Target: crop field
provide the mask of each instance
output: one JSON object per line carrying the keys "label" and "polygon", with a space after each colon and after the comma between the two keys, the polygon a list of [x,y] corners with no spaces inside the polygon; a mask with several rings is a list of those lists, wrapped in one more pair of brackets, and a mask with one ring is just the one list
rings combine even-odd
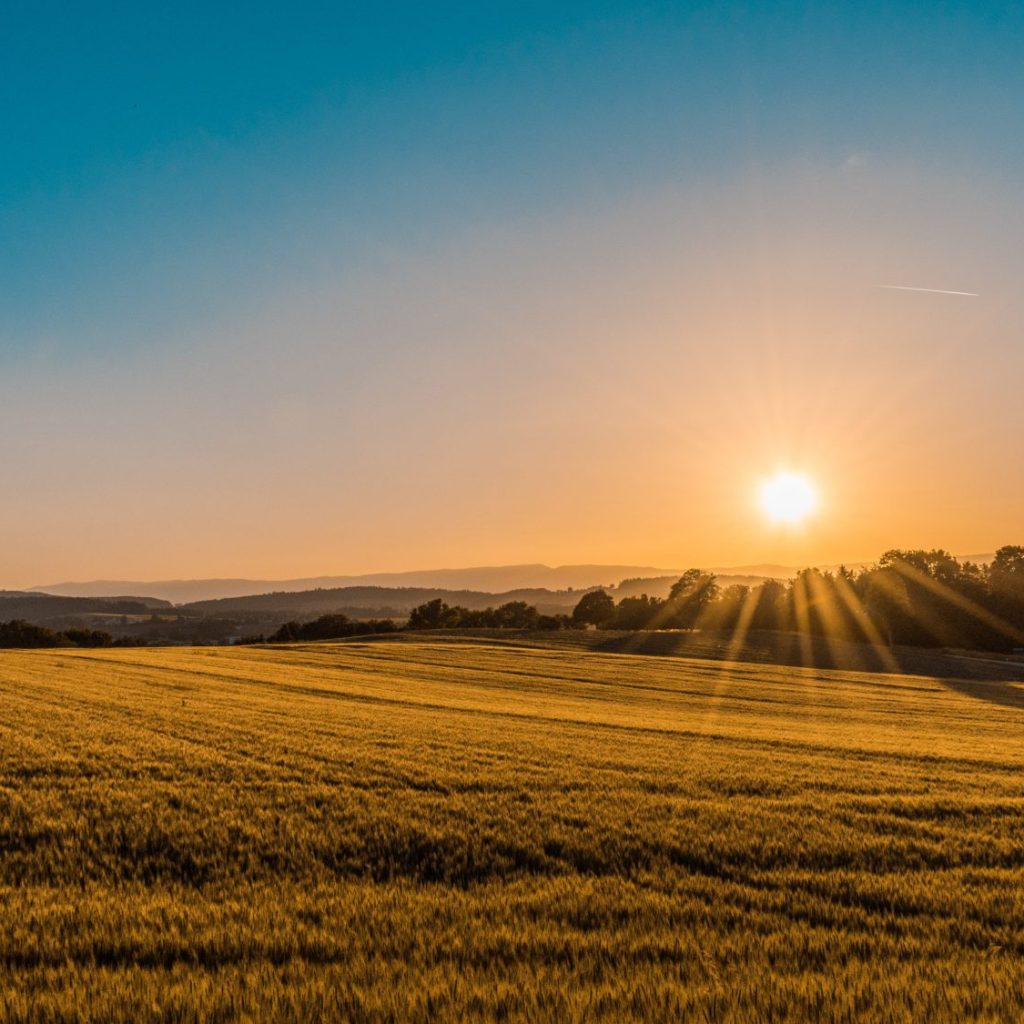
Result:
{"label": "crop field", "polygon": [[1014,684],[640,655],[499,640],[422,639],[262,648],[0,651],[0,1020],[7,1022],[385,1021],[1016,1021],[1024,1019],[1024,689]]}

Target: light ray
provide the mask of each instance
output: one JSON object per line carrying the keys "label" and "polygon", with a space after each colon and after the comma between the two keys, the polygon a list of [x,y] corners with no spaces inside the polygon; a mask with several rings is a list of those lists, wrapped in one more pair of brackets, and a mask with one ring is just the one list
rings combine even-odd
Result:
{"label": "light ray", "polygon": [[827,586],[825,578],[817,572],[810,572],[808,576],[808,583],[820,621],[823,627],[823,636],[831,656],[833,668],[848,668],[845,662],[847,656],[854,662],[857,669],[864,670],[864,665],[856,644],[843,645],[843,641],[849,632],[848,627],[850,620],[845,606],[836,601],[834,591]]}
{"label": "light ray", "polygon": [[813,668],[813,642],[810,632],[810,620],[808,608],[808,595],[802,573],[795,577],[792,586],[792,599],[801,654],[801,661],[804,667]]}
{"label": "light ray", "polygon": [[846,578],[839,574],[835,576],[836,590],[841,600],[846,604],[851,616],[875,651],[884,669],[889,672],[898,673],[900,669],[899,664],[889,647],[885,644],[878,630],[864,606]]}
{"label": "light ray", "polygon": [[760,600],[760,588],[750,588],[744,597],[738,618],[728,645],[726,654],[729,661],[735,661],[742,649],[750,629],[750,625]]}

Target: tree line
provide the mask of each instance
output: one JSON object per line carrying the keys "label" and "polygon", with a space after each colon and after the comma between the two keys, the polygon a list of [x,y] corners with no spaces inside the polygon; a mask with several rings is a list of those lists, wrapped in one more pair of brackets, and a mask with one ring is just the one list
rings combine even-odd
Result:
{"label": "tree line", "polygon": [[685,573],[664,599],[642,595],[616,601],[603,589],[585,593],[571,615],[575,623],[607,629],[710,629],[734,633],[755,630],[793,631],[858,642],[973,648],[1005,651],[1024,647],[1024,546],[1004,546],[987,565],[959,561],[943,549],[889,550],[872,566],[856,572],[840,567],[836,572],[804,569],[788,582],[768,580],[756,587],[737,585],[721,588],[714,576],[693,568]]}
{"label": "tree line", "polygon": [[23,648],[46,648],[69,647],[96,648],[115,646],[135,646],[134,640],[116,639],[104,631],[74,628],[56,631],[18,619],[0,623],[0,649]]}
{"label": "tree line", "polygon": [[572,624],[569,615],[547,615],[539,613],[537,608],[522,601],[510,601],[496,608],[474,610],[459,606],[450,606],[439,597],[412,609],[408,623],[410,629],[462,628],[531,629],[548,630],[566,628]]}
{"label": "tree line", "polygon": [[[290,621],[285,623],[265,641],[273,643],[302,642],[344,638],[353,635],[396,632],[400,627],[391,619],[353,620],[341,613],[323,615],[312,621],[306,622]],[[264,642],[264,637],[252,637],[241,642]]]}
{"label": "tree line", "polygon": [[249,643],[267,642],[272,643],[303,642],[343,638],[358,635],[397,632],[402,629],[419,630],[475,628],[548,630],[579,627],[569,615],[543,615],[533,606],[521,601],[508,602],[496,608],[473,610],[457,605],[451,606],[438,597],[413,608],[404,627],[389,619],[357,620],[340,613],[326,614],[308,622],[288,621],[268,637],[251,637],[241,641]]}

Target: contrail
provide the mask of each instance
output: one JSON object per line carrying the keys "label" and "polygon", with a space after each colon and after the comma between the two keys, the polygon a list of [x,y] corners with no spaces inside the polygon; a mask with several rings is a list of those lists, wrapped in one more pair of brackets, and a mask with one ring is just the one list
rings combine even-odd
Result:
{"label": "contrail", "polygon": [[899,290],[940,294],[973,297],[979,297],[979,293],[922,287],[890,285],[880,285],[879,287],[892,290]]}

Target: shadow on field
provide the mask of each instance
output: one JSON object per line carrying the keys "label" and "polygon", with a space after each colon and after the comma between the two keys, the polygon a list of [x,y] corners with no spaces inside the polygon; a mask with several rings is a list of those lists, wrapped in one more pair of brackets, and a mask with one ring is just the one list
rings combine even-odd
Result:
{"label": "shadow on field", "polygon": [[[890,673],[894,661],[900,672],[932,678],[946,688],[965,696],[1000,706],[1024,709],[1024,662],[1000,659],[997,655],[989,656],[908,647],[888,649],[883,653],[868,644],[857,644],[789,633],[751,634],[732,656],[738,661],[875,673]],[[711,658],[730,657],[728,643],[712,634],[676,632],[638,632],[630,634],[617,634],[595,642],[591,649],[602,652]]]}
{"label": "shadow on field", "polygon": [[936,680],[949,689],[966,696],[1002,706],[1024,709],[1024,684],[1007,681],[954,679],[944,678]]}
{"label": "shadow on field", "polygon": [[740,645],[732,647],[730,635],[704,631],[641,631],[633,633],[592,634],[591,649],[599,652],[710,658],[722,658],[811,668],[869,672],[892,672],[894,662],[899,672],[954,679],[1024,682],[1024,662],[920,648],[904,647],[878,649],[871,645],[787,632],[751,631]]}

